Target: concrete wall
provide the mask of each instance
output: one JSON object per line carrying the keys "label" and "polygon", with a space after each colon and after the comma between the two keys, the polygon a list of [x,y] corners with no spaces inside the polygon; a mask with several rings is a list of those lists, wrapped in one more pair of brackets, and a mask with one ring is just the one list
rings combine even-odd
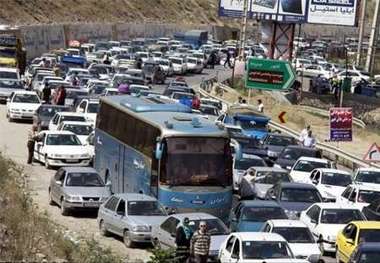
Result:
{"label": "concrete wall", "polygon": [[216,39],[221,40],[230,39],[236,29],[226,27],[214,26],[197,26],[191,25],[169,24],[147,23],[138,24],[130,23],[121,23],[117,24],[76,24],[54,25],[20,26],[24,41],[24,45],[27,51],[27,56],[29,60],[53,49],[65,48],[67,44],[70,40],[77,40],[83,42],[92,42],[108,40],[125,40],[140,37],[158,37],[171,36],[176,32],[184,32],[191,29],[200,29],[209,31]]}

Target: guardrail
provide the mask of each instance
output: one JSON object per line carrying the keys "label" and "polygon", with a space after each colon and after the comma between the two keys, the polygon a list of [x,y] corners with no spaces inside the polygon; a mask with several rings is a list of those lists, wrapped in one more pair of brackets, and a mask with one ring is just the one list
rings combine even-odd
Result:
{"label": "guardrail", "polygon": [[[370,163],[366,162],[354,155],[346,152],[336,147],[327,144],[321,143],[317,143],[316,147],[322,151],[324,157],[340,164],[353,170],[359,167],[369,167],[380,168],[379,164]],[[208,82],[207,85],[203,83],[199,88],[199,93],[204,97],[208,97],[220,101],[228,106],[233,104],[219,97],[209,94],[213,87],[211,84],[211,82],[213,86],[216,82],[214,77],[213,80]],[[299,139],[299,134],[298,132],[276,122],[270,120],[270,127],[292,136]],[[219,88],[226,89],[224,84],[218,83]],[[207,87],[207,90],[202,88],[203,87]]]}
{"label": "guardrail", "polygon": [[[303,105],[299,105],[301,106],[303,110],[308,111],[306,112],[316,113],[320,115],[328,118],[329,116],[329,111],[322,109],[312,107]],[[363,121],[358,118],[354,117],[353,120],[353,124],[361,128],[365,128],[366,126],[366,125]]]}

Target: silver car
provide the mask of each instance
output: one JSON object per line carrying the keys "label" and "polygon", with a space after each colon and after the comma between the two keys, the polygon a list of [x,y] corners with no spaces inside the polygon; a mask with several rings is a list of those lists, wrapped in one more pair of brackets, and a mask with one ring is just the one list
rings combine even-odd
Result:
{"label": "silver car", "polygon": [[190,222],[189,225],[194,232],[198,229],[200,221],[205,221],[207,224],[207,228],[208,232],[211,236],[211,242],[210,247],[209,256],[212,261],[217,259],[219,249],[221,245],[229,233],[228,229],[222,221],[216,217],[205,213],[184,213],[180,214],[174,214],[167,217],[165,221],[161,224],[153,228],[152,233],[152,242],[155,247],[170,248],[175,248],[176,246],[175,241],[176,229],[179,223],[182,222],[185,217],[189,218]]}
{"label": "silver car", "polygon": [[62,215],[68,215],[71,209],[98,209],[101,204],[110,196],[110,187],[105,184],[95,169],[88,167],[65,167],[59,169],[51,179],[48,191],[49,191],[49,202],[51,205],[56,204],[60,205]]}
{"label": "silver car", "polygon": [[112,196],[100,207],[97,220],[102,235],[107,236],[109,232],[122,237],[126,247],[133,247],[137,243],[152,243],[151,236],[152,227],[160,224],[164,220],[167,215],[166,211],[157,200],[153,197],[141,194],[123,193],[125,194],[116,194]]}

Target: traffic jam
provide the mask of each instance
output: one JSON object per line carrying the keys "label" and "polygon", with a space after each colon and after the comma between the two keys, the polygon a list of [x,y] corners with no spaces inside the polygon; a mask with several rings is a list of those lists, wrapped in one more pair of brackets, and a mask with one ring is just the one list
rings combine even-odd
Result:
{"label": "traffic jam", "polygon": [[[359,168],[352,172],[323,157],[323,152],[315,147],[315,143],[307,143],[312,127],[306,127],[297,138],[269,129],[269,119],[262,111],[238,102],[229,107],[220,101],[199,95],[198,88],[187,84],[187,77],[201,74],[206,69],[218,69],[228,66],[235,56],[236,43],[207,40],[191,43],[164,37],[157,39],[135,39],[128,41],[107,41],[92,43],[70,42],[70,48],[52,51],[34,59],[28,64],[22,77],[16,68],[0,68],[0,97],[5,105],[8,122],[32,121],[28,137],[28,164],[44,166],[54,171],[48,189],[49,203],[59,209],[62,216],[72,216],[79,210],[97,211],[97,222],[100,234],[106,236],[119,236],[126,247],[135,248],[149,243],[149,248],[174,249],[176,258],[182,260],[192,258],[198,262],[327,262],[335,257],[337,262],[359,262],[358,258],[376,258],[380,252],[380,168]],[[247,53],[263,57],[264,51],[258,43],[246,46]]]}

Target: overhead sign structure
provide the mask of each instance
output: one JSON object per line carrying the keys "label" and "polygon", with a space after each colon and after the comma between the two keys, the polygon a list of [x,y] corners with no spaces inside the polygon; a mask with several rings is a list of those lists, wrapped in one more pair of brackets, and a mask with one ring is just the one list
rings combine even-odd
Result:
{"label": "overhead sign structure", "polygon": [[330,116],[330,141],[352,141],[352,123],[353,115],[352,108],[330,108],[329,114]]}
{"label": "overhead sign structure", "polygon": [[282,90],[290,88],[294,82],[296,78],[294,71],[289,62],[285,61],[253,58],[249,58],[247,63],[246,86],[248,88],[254,89],[271,90]]}
{"label": "overhead sign structure", "polygon": [[357,26],[357,20],[358,0],[309,0],[307,20],[308,23],[323,24],[330,25]]}
{"label": "overhead sign structure", "polygon": [[373,143],[369,149],[367,153],[364,158],[365,161],[376,162],[380,162],[380,150],[379,146],[375,143]]}
{"label": "overhead sign structure", "polygon": [[278,117],[281,123],[284,123],[282,124],[286,123],[285,117],[286,113],[285,111],[282,111],[279,115]]}
{"label": "overhead sign structure", "polygon": [[302,23],[306,22],[307,0],[252,0],[250,9],[252,14],[252,19],[267,20],[271,20],[278,21],[286,23]]}
{"label": "overhead sign structure", "polygon": [[[231,17],[233,18],[242,17],[244,8],[244,0],[219,0],[219,16]],[[250,4],[251,1],[252,0],[248,0]]]}

